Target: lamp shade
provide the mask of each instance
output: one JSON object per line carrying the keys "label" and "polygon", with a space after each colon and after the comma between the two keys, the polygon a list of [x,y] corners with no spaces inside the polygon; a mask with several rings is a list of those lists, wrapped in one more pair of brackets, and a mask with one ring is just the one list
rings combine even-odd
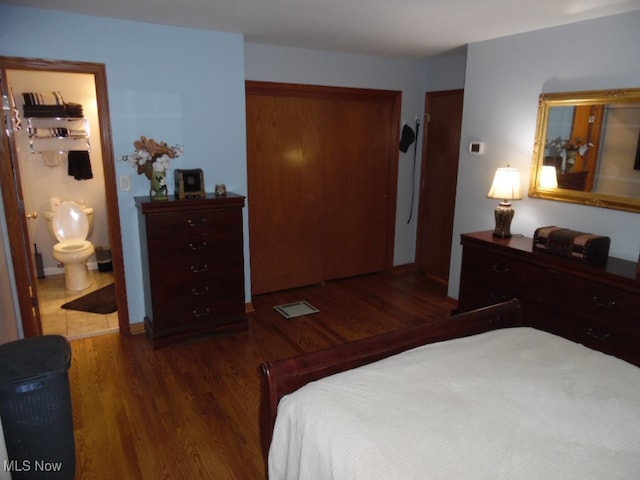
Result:
{"label": "lamp shade", "polygon": [[516,200],[522,198],[520,177],[518,169],[507,167],[497,168],[490,190],[487,195],[488,198],[491,198],[507,200]]}
{"label": "lamp shade", "polygon": [[541,188],[550,189],[558,188],[558,183],[556,167],[554,166],[542,166],[539,182],[539,185]]}

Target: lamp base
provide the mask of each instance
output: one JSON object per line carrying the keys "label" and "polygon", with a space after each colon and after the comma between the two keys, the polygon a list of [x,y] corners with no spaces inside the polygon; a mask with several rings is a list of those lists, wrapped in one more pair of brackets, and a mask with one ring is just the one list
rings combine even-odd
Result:
{"label": "lamp base", "polygon": [[494,213],[496,226],[492,236],[503,238],[511,238],[510,225],[514,215],[514,211],[510,202],[504,201],[499,204]]}

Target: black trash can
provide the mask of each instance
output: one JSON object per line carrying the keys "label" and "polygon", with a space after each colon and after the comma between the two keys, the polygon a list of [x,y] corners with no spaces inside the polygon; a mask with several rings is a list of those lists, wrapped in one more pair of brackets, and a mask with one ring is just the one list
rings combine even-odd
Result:
{"label": "black trash can", "polygon": [[99,272],[109,272],[113,271],[113,267],[111,249],[105,246],[95,246],[95,253]]}
{"label": "black trash can", "polygon": [[71,361],[71,348],[66,338],[58,335],[45,335],[16,341],[0,345],[0,415],[5,438],[8,460],[3,466],[5,471],[10,470],[13,480],[28,479],[74,479],[76,466],[72,408],[68,372]]}

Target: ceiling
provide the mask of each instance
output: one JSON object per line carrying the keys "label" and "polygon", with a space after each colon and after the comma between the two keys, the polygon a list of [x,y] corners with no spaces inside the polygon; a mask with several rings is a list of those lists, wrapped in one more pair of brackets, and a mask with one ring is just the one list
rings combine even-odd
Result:
{"label": "ceiling", "polygon": [[423,58],[454,51],[469,43],[640,9],[640,0],[0,0],[4,3],[160,24],[238,33],[244,34],[246,41],[258,43],[367,54]]}

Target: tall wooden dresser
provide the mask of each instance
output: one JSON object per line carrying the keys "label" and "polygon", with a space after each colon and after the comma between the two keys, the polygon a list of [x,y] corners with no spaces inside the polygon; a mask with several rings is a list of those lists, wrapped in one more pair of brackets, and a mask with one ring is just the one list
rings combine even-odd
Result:
{"label": "tall wooden dresser", "polygon": [[166,201],[151,201],[149,197],[135,197],[139,221],[145,305],[145,328],[154,348],[207,334],[220,333],[247,328],[245,308],[243,242],[243,222],[242,213],[245,197],[230,192],[221,198],[209,193],[202,199],[170,199]]}
{"label": "tall wooden dresser", "polygon": [[636,263],[612,257],[608,259],[605,267],[597,267],[541,252],[532,250],[533,238],[515,235],[506,239],[494,237],[490,231],[461,234],[463,250],[458,309],[463,312],[516,297],[521,301],[524,323],[530,326],[537,326],[595,349],[619,356],[640,366],[640,281],[636,277]]}

